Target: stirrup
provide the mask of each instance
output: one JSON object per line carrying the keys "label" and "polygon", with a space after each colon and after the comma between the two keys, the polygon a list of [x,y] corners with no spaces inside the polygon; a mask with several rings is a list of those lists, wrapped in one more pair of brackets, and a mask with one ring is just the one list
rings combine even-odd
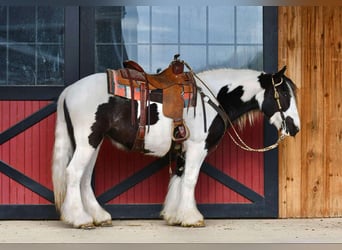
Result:
{"label": "stirrup", "polygon": [[172,125],[172,140],[177,143],[180,143],[188,139],[190,135],[190,132],[188,128],[185,124],[184,121],[174,121]]}

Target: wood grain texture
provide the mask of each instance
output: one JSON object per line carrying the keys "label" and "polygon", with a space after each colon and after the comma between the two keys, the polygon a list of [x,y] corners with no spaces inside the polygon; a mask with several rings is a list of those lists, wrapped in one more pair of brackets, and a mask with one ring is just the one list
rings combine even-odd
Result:
{"label": "wood grain texture", "polygon": [[342,125],[341,121],[342,77],[342,56],[341,52],[342,34],[342,7],[329,7],[323,6],[315,7],[291,6],[289,7],[279,7],[279,68],[285,64],[289,67],[287,73],[299,87],[298,96],[298,106],[301,117],[301,132],[293,139],[288,139],[281,146],[279,152],[279,209],[279,217],[330,217],[342,215],[342,170],[341,157]]}

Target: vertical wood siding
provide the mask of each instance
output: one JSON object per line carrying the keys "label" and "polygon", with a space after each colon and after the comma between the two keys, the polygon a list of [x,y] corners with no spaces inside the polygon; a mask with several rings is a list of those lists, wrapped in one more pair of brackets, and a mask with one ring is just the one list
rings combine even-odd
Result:
{"label": "vertical wood siding", "polygon": [[292,78],[299,88],[298,95],[298,104],[301,117],[301,132],[293,139],[287,139],[281,146],[279,152],[279,198],[280,217],[325,217],[342,216],[342,156],[341,152],[342,144],[342,47],[342,7],[329,7],[325,6],[313,7],[279,7],[279,66],[288,65],[287,74]]}

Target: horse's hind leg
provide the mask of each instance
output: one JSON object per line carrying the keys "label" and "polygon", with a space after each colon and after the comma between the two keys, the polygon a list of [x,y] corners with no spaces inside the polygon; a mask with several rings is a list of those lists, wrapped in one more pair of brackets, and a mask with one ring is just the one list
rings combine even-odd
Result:
{"label": "horse's hind leg", "polygon": [[91,185],[91,180],[94,167],[98,154],[101,145],[100,144],[93,154],[89,162],[86,170],[81,181],[81,195],[84,206],[88,214],[92,216],[95,225],[98,226],[111,226],[112,222],[111,215],[102,208],[97,201],[92,188]]}
{"label": "horse's hind leg", "polygon": [[204,142],[192,142],[188,141],[187,147],[185,167],[184,171],[180,185],[181,185],[179,194],[180,194],[177,212],[176,217],[176,221],[180,222],[181,226],[190,227],[200,227],[204,226],[204,220],[202,215],[197,208],[195,198],[195,187],[197,183],[198,178],[201,166],[207,154],[207,150],[205,150]]}
{"label": "horse's hind leg", "polygon": [[83,205],[81,195],[81,180],[92,157],[95,151],[96,150],[89,145],[77,145],[76,149],[70,162],[66,169],[67,189],[65,199],[62,205],[61,210],[61,219],[66,222],[78,228],[94,228],[92,216],[87,213]]}

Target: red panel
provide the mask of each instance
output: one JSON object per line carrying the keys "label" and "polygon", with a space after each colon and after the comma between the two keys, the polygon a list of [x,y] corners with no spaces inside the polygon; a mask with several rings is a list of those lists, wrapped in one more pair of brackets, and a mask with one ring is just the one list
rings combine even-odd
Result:
{"label": "red panel", "polygon": [[[259,153],[247,152],[241,149],[234,144],[227,134],[226,134],[219,146],[212,154],[207,157],[207,162],[214,166],[228,175],[261,195],[264,195],[264,178],[263,174],[264,164],[263,154]],[[227,188],[221,184],[212,180],[212,178],[204,174],[200,174],[198,185],[196,192],[197,201],[200,203],[240,203],[249,202],[249,201],[235,192]],[[242,138],[249,146],[257,148],[263,147],[263,124],[262,119],[258,118],[255,122],[253,126],[247,125],[243,131],[237,130]],[[232,135],[233,134],[232,130],[230,130]]]}
{"label": "red panel", "polygon": [[[51,165],[52,151],[54,139],[55,115],[51,115],[39,123],[2,145],[0,151],[0,159],[52,190],[51,175]],[[263,154],[246,152],[240,149],[231,142],[230,138],[226,135],[218,148],[206,159],[209,163],[233,178],[262,195],[264,195]],[[109,142],[105,141],[100,152],[95,171],[96,194],[99,195],[138,171],[156,159],[152,157],[148,157],[138,153],[124,152],[113,147]],[[140,203],[162,203],[166,193],[169,179],[168,166],[110,202],[115,204]],[[197,203],[233,203],[250,202],[241,196],[204,174],[200,174],[196,192]],[[0,101],[0,129],[3,131],[50,103],[45,101]],[[49,202],[0,173],[0,204],[48,204]],[[258,119],[253,126],[248,126],[240,133],[249,145],[256,147],[262,147],[263,135],[263,128],[262,119]]]}
{"label": "red panel", "polygon": [[[226,134],[219,147],[206,159],[209,163],[233,178],[260,194],[264,195],[263,158],[263,153],[254,153],[243,151],[235,145]],[[102,146],[98,159],[95,171],[96,194],[99,195],[138,171],[156,159],[137,153],[124,152],[115,148],[106,140]],[[163,203],[167,189],[169,178],[168,168],[164,167],[161,171],[135,186],[123,194],[111,201],[110,204],[143,203]],[[198,203],[250,203],[248,200],[204,174],[201,173],[196,190],[196,199]],[[245,129],[240,133],[248,145],[258,148],[262,147],[263,137],[263,124],[262,119],[257,119],[252,127],[247,125]]]}
{"label": "red panel", "polygon": [[[98,195],[104,192],[113,186],[123,181],[128,177],[140,170],[145,166],[156,160],[156,158],[142,155],[143,154],[122,151],[117,149],[107,140],[105,140],[102,146],[96,165],[95,172],[96,194]],[[138,184],[133,188],[129,190],[109,203],[127,204],[125,203],[160,203],[163,201],[167,186],[169,176],[167,167],[141,183]]]}
{"label": "red panel", "polygon": [[[51,163],[55,122],[55,115],[52,115],[8,141],[1,146],[0,155],[0,159],[26,175],[50,189],[52,188],[51,177]],[[46,101],[0,101],[1,116],[0,125],[1,131],[5,130],[19,122],[33,113],[46,106],[50,102]],[[4,175],[0,173],[0,204],[49,204],[49,202],[39,196],[15,181],[10,179]]]}

